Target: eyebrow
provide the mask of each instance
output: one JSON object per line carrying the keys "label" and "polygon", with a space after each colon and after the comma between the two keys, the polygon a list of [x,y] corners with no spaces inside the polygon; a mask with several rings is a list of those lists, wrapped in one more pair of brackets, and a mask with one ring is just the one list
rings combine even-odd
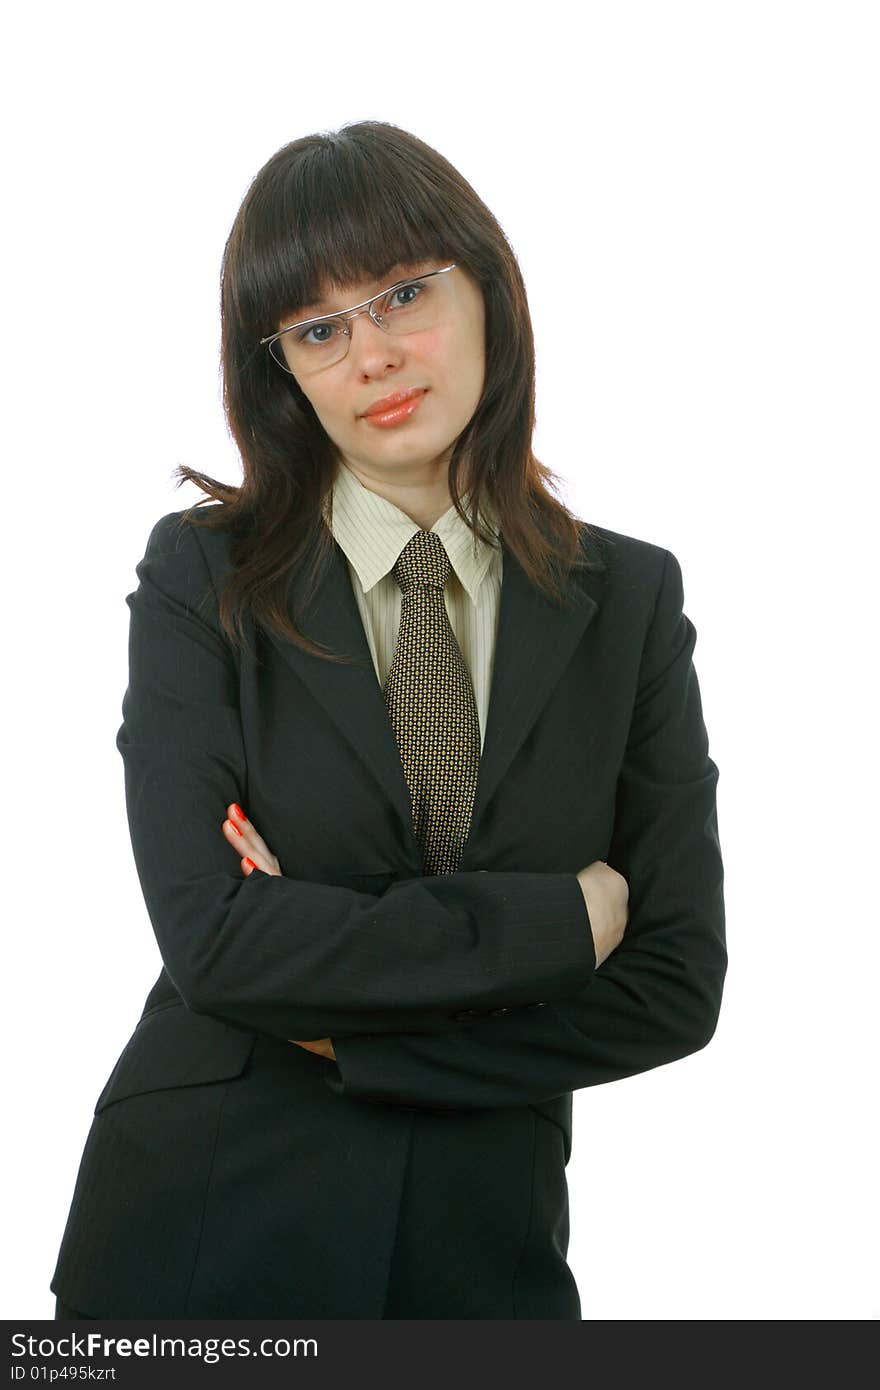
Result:
{"label": "eyebrow", "polygon": [[[428,263],[428,258],[424,258],[420,261],[404,263],[399,262],[392,266],[387,277],[381,277],[387,280],[389,286],[395,284],[411,275],[416,276],[420,271],[412,267],[420,268]],[[324,298],[309,306],[305,306],[296,311],[296,318],[305,318],[316,317],[329,310],[330,299]],[[358,300],[353,302],[362,302]]]}

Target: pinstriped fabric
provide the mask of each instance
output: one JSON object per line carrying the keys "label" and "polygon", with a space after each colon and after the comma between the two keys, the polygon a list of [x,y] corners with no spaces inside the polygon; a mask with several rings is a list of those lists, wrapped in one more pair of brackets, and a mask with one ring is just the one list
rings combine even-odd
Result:
{"label": "pinstriped fabric", "polygon": [[[393,566],[403,547],[420,528],[407,514],[386,499],[363,486],[347,466],[340,464],[332,492],[332,519],[325,505],[325,513],[334,538],[346,556],[353,591],[380,687],[385,685],[395,652],[402,607],[402,593],[392,574]],[[484,739],[492,678],[503,569],[501,550],[475,537],[451,506],[430,528],[442,539],[452,566],[443,596],[448,617],[471,677],[480,722],[481,746]],[[497,538],[498,527],[493,515],[483,515]]]}
{"label": "pinstriped fabric", "polygon": [[403,769],[412,800],[414,832],[423,852],[423,873],[430,876],[456,871],[470,826],[480,758],[480,727],[470,675],[450,624],[443,597],[451,562],[440,537],[433,531],[418,530],[404,548],[392,570],[402,592],[402,608],[396,650],[383,693],[400,751]]}

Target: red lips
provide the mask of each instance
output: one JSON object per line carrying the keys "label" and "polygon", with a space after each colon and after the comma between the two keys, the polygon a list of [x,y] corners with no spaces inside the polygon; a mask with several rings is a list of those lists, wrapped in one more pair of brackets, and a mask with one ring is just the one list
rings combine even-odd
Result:
{"label": "red lips", "polygon": [[368,415],[382,414],[410,399],[424,393],[427,388],[412,388],[407,390],[399,391],[373,402],[363,414]]}

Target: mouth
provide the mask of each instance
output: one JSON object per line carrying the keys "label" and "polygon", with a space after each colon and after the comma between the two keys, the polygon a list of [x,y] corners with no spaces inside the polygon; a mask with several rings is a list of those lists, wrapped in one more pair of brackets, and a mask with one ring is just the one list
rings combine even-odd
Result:
{"label": "mouth", "polygon": [[385,426],[400,423],[412,415],[427,392],[427,388],[411,388],[411,389],[394,393],[374,403],[363,414],[363,418],[371,423]]}
{"label": "mouth", "polygon": [[425,388],[409,388],[391,394],[378,400],[368,407],[363,414],[368,415],[387,412],[394,407],[410,399],[415,395],[420,394]]}

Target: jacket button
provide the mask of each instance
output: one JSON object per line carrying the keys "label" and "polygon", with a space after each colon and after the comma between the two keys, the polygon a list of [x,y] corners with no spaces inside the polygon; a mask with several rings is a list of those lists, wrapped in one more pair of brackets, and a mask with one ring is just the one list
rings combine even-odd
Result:
{"label": "jacket button", "polygon": [[490,1016],[501,1015],[505,1014],[509,1011],[507,1006],[499,1006],[501,1007],[494,1008],[489,1011]]}
{"label": "jacket button", "polygon": [[467,1009],[454,1013],[451,1017],[456,1020],[460,1020],[470,1018],[476,1018],[481,1016],[481,1011],[472,1009]]}
{"label": "jacket button", "polygon": [[524,1006],[528,1010],[533,1010],[545,1007],[545,1002],[535,1002]]}

